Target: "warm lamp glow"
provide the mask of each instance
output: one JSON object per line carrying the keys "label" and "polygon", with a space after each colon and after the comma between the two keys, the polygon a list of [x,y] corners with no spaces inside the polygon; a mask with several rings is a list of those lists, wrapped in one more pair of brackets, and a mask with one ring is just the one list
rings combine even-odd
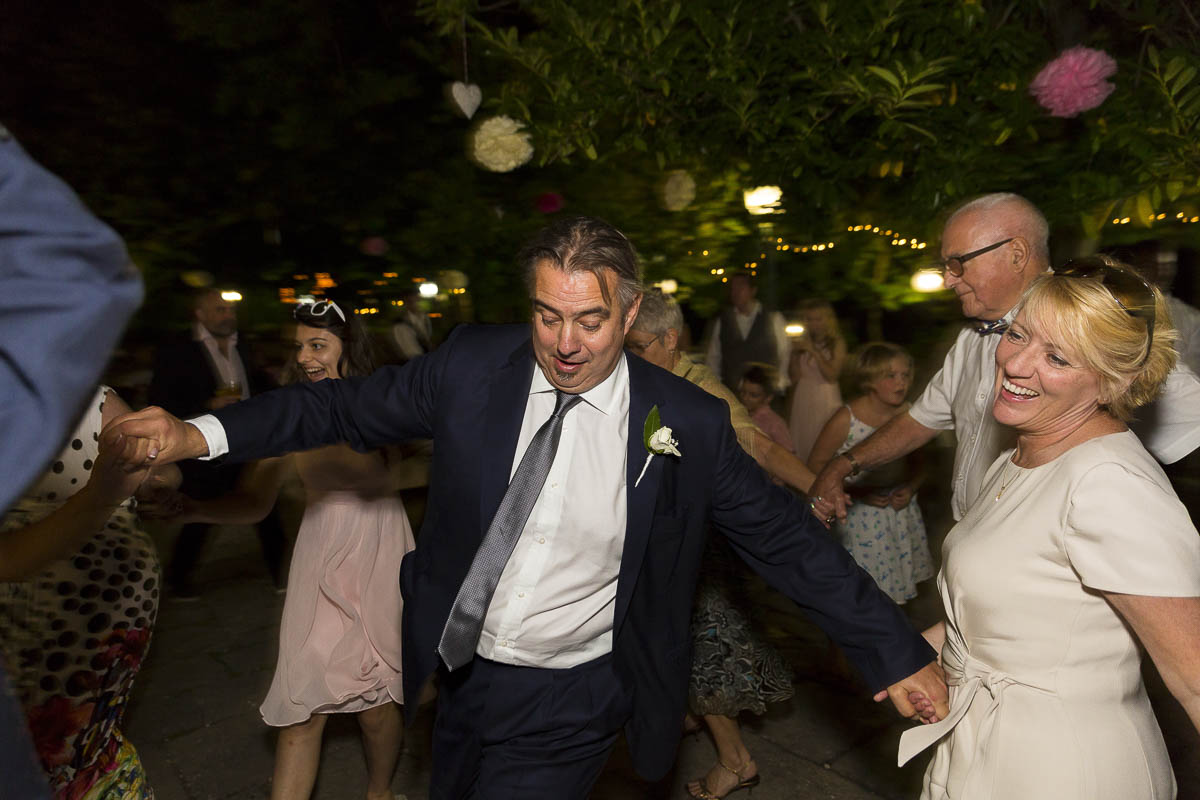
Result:
{"label": "warm lamp glow", "polygon": [[661,290],[663,294],[668,295],[674,294],[678,289],[678,284],[676,280],[668,278],[669,279],[664,279],[654,285]]}
{"label": "warm lamp glow", "polygon": [[434,297],[439,293],[439,288],[436,283],[426,282],[419,285],[418,289],[420,296],[428,298]]}
{"label": "warm lamp glow", "polygon": [[915,291],[922,292],[934,292],[942,290],[944,286],[943,276],[940,270],[932,269],[923,269],[916,272],[912,277],[911,282],[911,286]]}
{"label": "warm lamp glow", "polygon": [[785,325],[785,331],[788,336],[793,336],[793,337],[802,335],[805,331],[805,327],[801,324],[797,323],[793,323]]}
{"label": "warm lamp glow", "polygon": [[221,298],[228,302],[240,302],[244,297],[238,291],[221,291]]}
{"label": "warm lamp glow", "polygon": [[749,213],[755,215],[762,215],[774,213],[779,209],[782,193],[779,186],[760,186],[750,190],[745,190],[743,194],[744,204]]}

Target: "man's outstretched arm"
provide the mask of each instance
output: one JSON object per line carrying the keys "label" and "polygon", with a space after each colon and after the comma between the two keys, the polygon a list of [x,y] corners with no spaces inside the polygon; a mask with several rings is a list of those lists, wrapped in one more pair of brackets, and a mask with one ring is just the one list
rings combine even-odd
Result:
{"label": "man's outstretched arm", "polygon": [[196,425],[183,421],[158,407],[148,407],[142,410],[120,416],[107,426],[101,434],[101,447],[114,447],[123,439],[127,442],[133,440],[137,444],[126,446],[122,462],[129,471],[151,464],[166,464],[188,459],[208,457],[210,451],[208,443]]}
{"label": "man's outstretched arm", "polygon": [[834,457],[817,475],[810,492],[816,512],[823,518],[834,514],[844,523],[846,514],[847,498],[843,488],[843,482],[855,469],[856,464],[861,471],[887,463],[910,453],[932,440],[939,431],[927,427],[916,421],[909,413],[905,412],[894,417],[863,441],[849,450],[849,457],[845,454]]}

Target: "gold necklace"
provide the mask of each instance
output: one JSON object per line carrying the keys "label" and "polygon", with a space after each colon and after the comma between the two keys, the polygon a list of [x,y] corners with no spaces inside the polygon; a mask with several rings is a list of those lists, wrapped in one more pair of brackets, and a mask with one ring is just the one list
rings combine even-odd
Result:
{"label": "gold necklace", "polygon": [[1000,476],[1001,484],[1000,488],[995,497],[994,502],[998,501],[1007,489],[1020,475],[1020,470],[1019,466],[1013,476],[1006,481],[1004,479],[1008,471],[1008,467],[1013,463],[1010,457],[1005,463]]}

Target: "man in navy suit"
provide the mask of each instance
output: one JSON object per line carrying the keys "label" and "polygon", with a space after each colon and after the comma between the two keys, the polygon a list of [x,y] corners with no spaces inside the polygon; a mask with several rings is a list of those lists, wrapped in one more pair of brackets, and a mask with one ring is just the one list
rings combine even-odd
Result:
{"label": "man in navy suit", "polygon": [[[573,798],[586,796],[623,727],[638,773],[655,780],[670,769],[679,739],[690,661],[689,618],[706,534],[713,527],[769,582],[799,603],[849,655],[873,689],[886,689],[903,714],[913,715],[909,691],[929,693],[944,713],[946,692],[932,651],[901,613],[812,517],[806,504],[776,486],[738,446],[724,404],[682,379],[625,353],[621,345],[641,303],[640,272],[634,250],[622,234],[598,219],[579,218],[557,223],[540,234],[520,256],[533,303],[531,327],[461,327],[433,354],[359,380],[325,381],[269,393],[187,424],[150,408],[111,425],[103,437],[136,436],[144,441],[132,464],[209,455],[256,458],[343,440],[362,450],[410,438],[433,438],[435,444],[429,508],[418,547],[402,564],[405,697],[413,698],[432,673],[441,670],[431,797]],[[551,463],[483,613],[464,664],[447,656],[446,644],[480,563],[489,561],[492,531],[526,470],[522,457],[539,446],[539,429],[561,414],[563,422]],[[655,448],[646,441],[659,425],[671,430],[659,433]]]}
{"label": "man in navy suit", "polygon": [[[186,417],[225,407],[276,386],[276,382],[258,368],[245,339],[239,339],[236,307],[216,288],[209,287],[198,291],[193,295],[191,324],[185,335],[164,341],[155,351],[152,377],[147,398],[150,405],[158,406],[179,417]],[[198,599],[199,595],[193,582],[193,575],[211,527],[209,523],[187,523],[181,527],[170,562],[164,576],[170,598],[185,601]],[[180,466],[183,474],[182,492],[195,499],[210,499],[232,491],[241,472],[239,465],[186,462]],[[286,538],[276,510],[272,512],[256,526],[265,562],[276,586],[283,587],[282,564]]]}

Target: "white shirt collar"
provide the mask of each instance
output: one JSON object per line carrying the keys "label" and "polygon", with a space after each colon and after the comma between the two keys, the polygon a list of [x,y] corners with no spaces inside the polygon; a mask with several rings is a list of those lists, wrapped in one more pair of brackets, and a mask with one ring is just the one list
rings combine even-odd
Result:
{"label": "white shirt collar", "polygon": [[757,301],[753,301],[748,312],[743,313],[735,307],[734,309],[736,315],[744,319],[752,318],[760,312],[762,307],[761,302]]}
{"label": "white shirt collar", "polygon": [[[606,415],[615,413],[622,394],[628,391],[628,375],[626,361],[627,355],[622,353],[615,367],[606,379],[581,395],[582,399],[590,405]],[[535,368],[529,394],[553,392],[555,388],[545,376],[539,364],[535,363]]]}
{"label": "white shirt collar", "polygon": [[[217,337],[213,336],[210,331],[199,322],[195,321],[192,326],[193,332],[193,340],[203,342],[208,342],[217,343]],[[238,339],[236,330],[228,339],[231,345],[236,346]]]}

